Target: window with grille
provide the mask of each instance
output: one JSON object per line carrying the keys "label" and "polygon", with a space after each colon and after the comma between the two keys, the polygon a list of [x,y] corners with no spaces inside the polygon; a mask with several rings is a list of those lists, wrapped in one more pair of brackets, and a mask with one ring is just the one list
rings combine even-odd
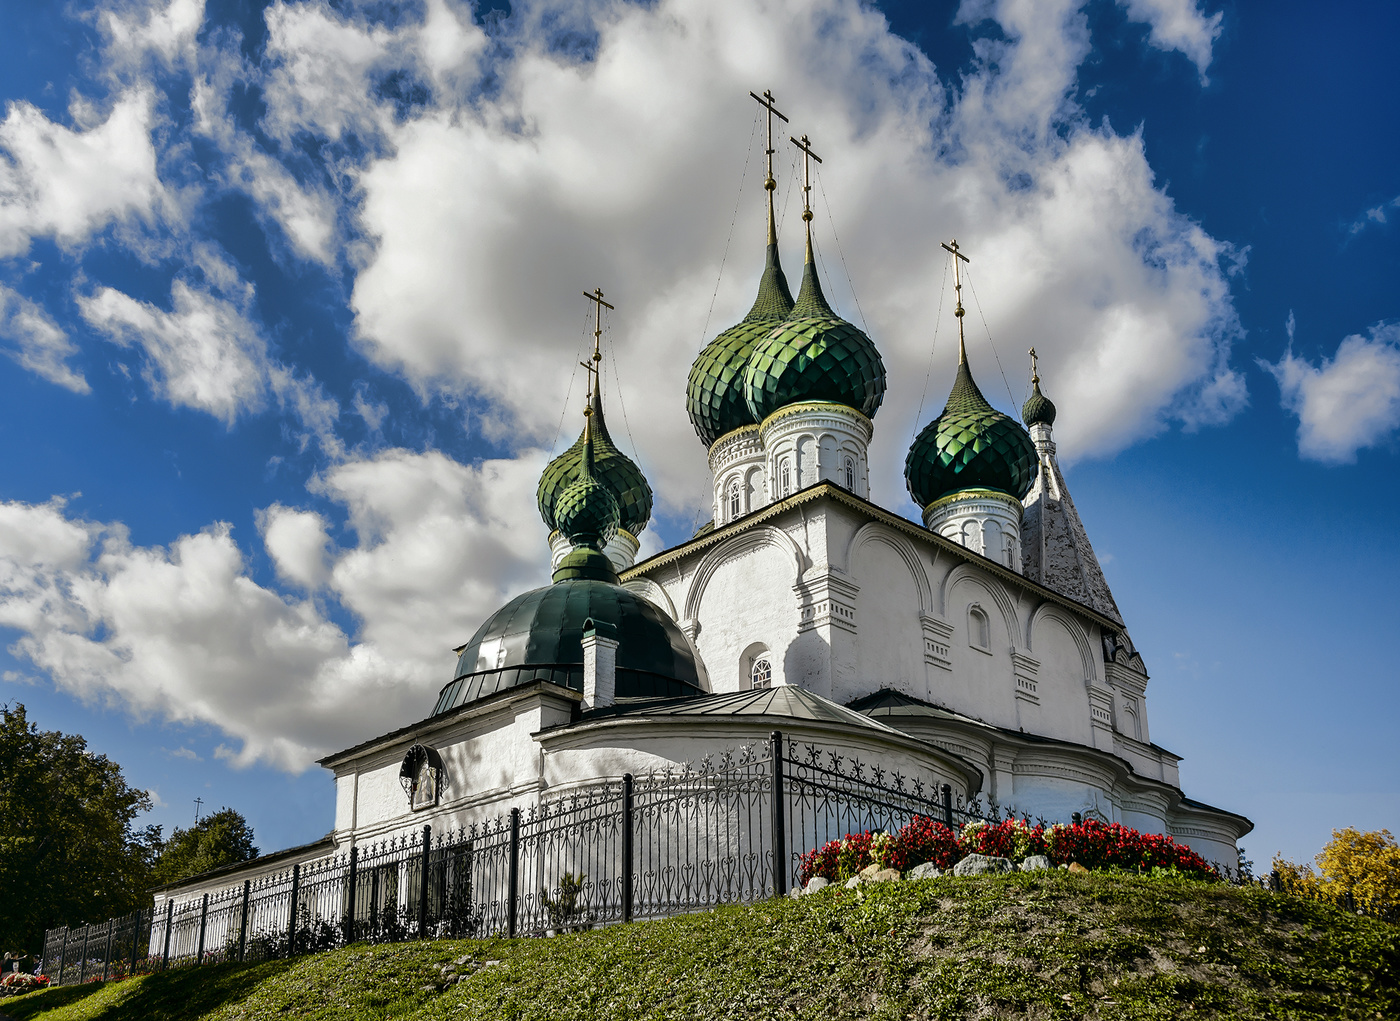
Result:
{"label": "window with grille", "polygon": [[769,654],[764,654],[755,658],[751,670],[751,689],[766,689],[772,687],[772,666]]}

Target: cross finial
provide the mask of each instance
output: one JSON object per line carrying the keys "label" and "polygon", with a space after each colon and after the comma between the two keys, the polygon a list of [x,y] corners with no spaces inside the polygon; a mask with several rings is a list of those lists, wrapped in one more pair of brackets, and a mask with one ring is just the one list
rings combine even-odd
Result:
{"label": "cross finial", "polygon": [[803,220],[810,222],[813,217],[810,204],[810,161],[814,160],[819,164],[824,161],[811,149],[809,138],[804,134],[800,140],[790,136],[790,141],[804,153],[804,205]]}
{"label": "cross finial", "polygon": [[786,124],[789,119],[776,108],[775,99],[770,90],[766,90],[761,97],[751,91],[750,95],[765,108],[767,115],[767,142],[766,146],[767,174],[764,184],[768,197],[768,244],[776,244],[776,226],[774,208],[774,199],[776,184],[773,169],[773,156],[775,152],[773,144],[773,120],[774,114]]}
{"label": "cross finial", "polygon": [[1039,384],[1037,356],[1037,352],[1033,346],[1029,351],[1032,364],[1032,384]]}
{"label": "cross finial", "polygon": [[199,823],[200,814],[200,810],[203,803],[202,798],[197,797],[194,801],[196,807],[195,810],[195,823]]}
{"label": "cross finial", "polygon": [[966,358],[963,321],[965,311],[961,301],[961,277],[960,262],[970,262],[969,258],[962,254],[958,241],[954,239],[949,243],[942,243],[942,247],[954,256],[956,306],[954,314],[958,319],[960,348],[959,353],[960,364],[966,362]]}
{"label": "cross finial", "polygon": [[611,310],[616,307],[604,300],[604,295],[600,288],[595,288],[594,293],[583,292],[585,297],[595,302],[595,323],[593,351],[589,362],[579,363],[589,372],[589,399],[585,406],[584,412],[585,416],[591,416],[594,402],[598,399],[598,392],[601,356],[600,349],[601,325],[601,311],[605,307]]}

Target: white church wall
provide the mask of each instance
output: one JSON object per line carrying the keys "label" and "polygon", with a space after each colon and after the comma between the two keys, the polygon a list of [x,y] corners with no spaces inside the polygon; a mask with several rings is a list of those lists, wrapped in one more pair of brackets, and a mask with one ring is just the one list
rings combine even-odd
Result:
{"label": "white church wall", "polygon": [[1038,701],[1034,705],[1022,700],[1020,705],[1022,724],[1027,731],[1081,744],[1094,744],[1086,680],[1093,680],[1092,663],[1086,663],[1087,636],[1077,622],[1053,608],[1043,608],[1033,617],[1028,652],[1039,663],[1035,682]]}
{"label": "white church wall", "polygon": [[856,603],[859,638],[853,643],[856,651],[854,678],[835,692],[833,700],[844,703],[887,686],[925,700],[930,695],[920,620],[924,603],[916,574],[924,571],[908,541],[879,527],[861,532],[850,553],[852,575],[859,588]]}
{"label": "white church wall", "polygon": [[969,565],[961,565],[950,572],[944,595],[945,618],[954,629],[949,644],[952,668],[934,679],[933,701],[998,726],[1019,728],[1014,697],[1014,670],[1010,651],[1016,646],[1017,627],[1014,609],[998,582]]}

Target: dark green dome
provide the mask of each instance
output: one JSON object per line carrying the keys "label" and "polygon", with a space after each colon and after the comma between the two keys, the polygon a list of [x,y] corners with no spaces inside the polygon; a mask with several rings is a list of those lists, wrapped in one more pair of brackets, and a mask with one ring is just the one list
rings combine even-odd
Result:
{"label": "dark green dome", "polygon": [[617,698],[686,697],[703,694],[708,681],[683,632],[664,612],[644,598],[612,582],[596,579],[568,579],[519,595],[490,617],[462,650],[453,680],[440,691],[434,714],[516,686],[543,679],[581,692],[583,688],[583,636],[587,624],[611,626],[619,643],[616,652],[616,694]]}
{"label": "dark green dome", "polygon": [[1038,376],[1033,376],[1032,384],[1033,388],[1032,393],[1023,406],[1022,411],[1022,419],[1027,428],[1036,424],[1053,425],[1056,415],[1055,405],[1043,395],[1040,389]]}
{"label": "dark green dome", "polygon": [[741,322],[719,334],[698,355],[690,370],[687,387],[687,410],[695,430],[707,447],[724,435],[742,426],[756,424],[744,396],[744,371],[754,347],[787,318],[794,305],[787,281],[781,267],[776,242],[767,245],[767,262],[753,307]]}
{"label": "dark green dome", "polygon": [[1034,446],[1024,429],[1011,417],[995,410],[986,400],[974,382],[964,356],[960,361],[957,377],[943,412],[920,432],[908,452],[905,473],[909,494],[922,509],[957,490],[988,489],[1007,493],[1019,500],[1025,496],[1035,479],[1038,463]]}
{"label": "dark green dome", "polygon": [[555,516],[558,529],[574,543],[601,549],[616,535],[619,521],[619,510],[617,502],[608,489],[585,473],[568,486],[560,495],[555,505]]}
{"label": "dark green dome", "polygon": [[[594,480],[606,487],[618,504],[620,515],[619,527],[636,537],[645,529],[652,511],[653,495],[647,480],[635,463],[620,451],[610,438],[603,415],[601,400],[591,399],[595,453],[593,473]],[[537,502],[542,519],[551,532],[559,529],[556,506],[565,489],[578,478],[583,455],[584,437],[582,433],[576,443],[552,461],[542,473],[537,492]]]}
{"label": "dark green dome", "polygon": [[811,252],[810,243],[800,293],[788,319],[773,330],[753,350],[744,373],[745,400],[754,420],[759,422],[782,407],[805,401],[829,401],[850,407],[872,418],[883,400],[886,383],[885,368],[878,351],[865,333],[836,315],[823,296]]}

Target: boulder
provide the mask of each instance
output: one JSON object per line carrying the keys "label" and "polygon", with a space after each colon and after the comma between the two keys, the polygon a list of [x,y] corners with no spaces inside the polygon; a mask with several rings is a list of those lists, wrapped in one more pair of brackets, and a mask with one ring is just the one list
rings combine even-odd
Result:
{"label": "boulder", "polygon": [[883,882],[900,881],[902,875],[898,870],[890,868],[878,870],[867,877],[865,881],[874,883]]}
{"label": "boulder", "polygon": [[906,878],[910,880],[915,880],[941,877],[944,873],[931,862],[925,862],[915,866],[906,873]]}
{"label": "boulder", "polygon": [[861,871],[857,874],[862,877],[871,877],[876,873],[881,871],[881,865],[873,863],[860,870]]}
{"label": "boulder", "polygon": [[862,877],[858,875],[850,878],[843,884],[845,889],[854,889],[862,883]]}
{"label": "boulder", "polygon": [[1011,872],[1014,867],[1009,859],[1002,857],[994,857],[977,854],[973,854],[964,858],[953,867],[953,875],[962,877]]}
{"label": "boulder", "polygon": [[1032,855],[1024,859],[1019,866],[1019,871],[1028,872],[1044,870],[1049,870],[1053,868],[1052,864],[1046,855]]}
{"label": "boulder", "polygon": [[802,891],[807,894],[812,894],[830,885],[828,880],[820,876],[813,876],[808,881]]}
{"label": "boulder", "polygon": [[1068,866],[1068,872],[1087,873],[1091,871],[1077,862],[1071,862]]}

